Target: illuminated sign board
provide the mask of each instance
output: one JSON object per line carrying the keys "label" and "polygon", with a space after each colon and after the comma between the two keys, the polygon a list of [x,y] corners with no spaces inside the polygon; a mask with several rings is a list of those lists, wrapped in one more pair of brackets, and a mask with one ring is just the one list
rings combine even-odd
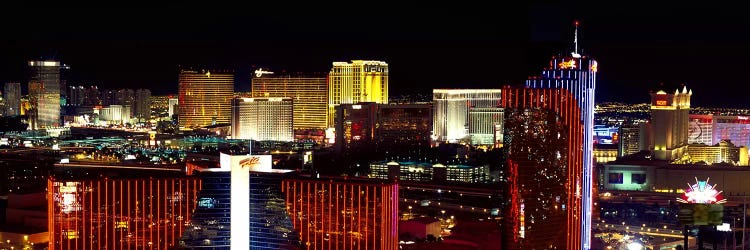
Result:
{"label": "illuminated sign board", "polygon": [[62,194],[69,193],[76,193],[77,191],[77,187],[78,183],[76,182],[66,182],[65,185],[63,185],[59,186],[59,193],[64,193]]}
{"label": "illuminated sign board", "polygon": [[572,59],[568,61],[564,61],[564,60],[560,63],[558,64],[561,69],[574,69],[577,67],[576,64],[575,60],[572,60]]}
{"label": "illuminated sign board", "polygon": [[234,155],[220,154],[220,167],[219,171],[229,171],[235,167],[245,168],[246,170],[259,172],[272,170],[272,155]]}
{"label": "illuminated sign board", "polygon": [[256,77],[260,77],[265,74],[273,74],[273,72],[267,71],[265,71],[261,68],[258,69],[254,71]]}
{"label": "illuminated sign board", "polygon": [[721,194],[724,191],[715,190],[716,184],[712,186],[708,182],[710,178],[705,181],[699,181],[696,176],[695,181],[697,182],[693,184],[688,184],[689,189],[685,190],[683,197],[676,199],[680,202],[684,203],[705,204],[717,204],[726,203],[726,199],[723,198]]}
{"label": "illuminated sign board", "polygon": [[657,106],[665,106],[667,105],[667,101],[665,100],[657,100],[656,103]]}

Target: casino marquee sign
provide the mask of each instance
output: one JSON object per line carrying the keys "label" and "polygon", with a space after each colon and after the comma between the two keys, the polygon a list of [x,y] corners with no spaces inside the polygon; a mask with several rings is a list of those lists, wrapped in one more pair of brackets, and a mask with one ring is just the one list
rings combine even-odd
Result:
{"label": "casino marquee sign", "polygon": [[709,184],[709,178],[704,181],[699,181],[696,176],[694,184],[688,184],[689,187],[677,201],[681,203],[678,218],[683,225],[721,225],[723,217],[723,204],[727,202],[722,196],[722,191],[716,190],[716,184],[712,185]]}

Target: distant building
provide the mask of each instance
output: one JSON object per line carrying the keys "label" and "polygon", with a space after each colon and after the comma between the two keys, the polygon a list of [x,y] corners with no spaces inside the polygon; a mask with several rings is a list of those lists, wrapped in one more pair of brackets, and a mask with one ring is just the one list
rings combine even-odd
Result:
{"label": "distant building", "polygon": [[100,124],[101,123],[108,124],[122,125],[131,122],[130,117],[131,117],[130,112],[130,106],[126,105],[125,106],[121,105],[110,105],[103,107],[99,108],[95,108],[95,114],[98,110]]}
{"label": "distant building", "polygon": [[252,139],[258,141],[294,141],[293,126],[293,102],[291,98],[237,98],[233,100],[232,111],[232,118],[231,122],[232,128],[232,137],[235,139]]}
{"label": "distant building", "polygon": [[294,106],[294,130],[300,130],[314,129],[323,131],[327,128],[328,116],[328,84],[326,75],[306,75],[276,74],[259,69],[252,79],[251,90],[252,88],[252,97],[261,98],[292,98]]}
{"label": "distant building", "polygon": [[503,138],[503,109],[498,107],[499,108],[469,108],[468,132],[471,139],[471,145],[478,145],[502,146]]}
{"label": "distant building", "polygon": [[66,103],[70,106],[79,106],[84,105],[84,99],[86,95],[85,88],[82,86],[69,86],[68,93],[68,103]]}
{"label": "distant building", "polygon": [[654,158],[661,160],[675,160],[682,156],[688,143],[688,131],[690,103],[692,92],[683,87],[682,92],[676,89],[673,95],[661,90],[655,93],[651,93],[651,127],[652,133]]}
{"label": "distant building", "polygon": [[451,164],[446,166],[442,164],[433,164],[422,162],[398,162],[392,161],[390,162],[383,161],[370,163],[370,178],[385,179],[397,179],[402,181],[431,182],[429,181],[441,182],[487,183],[492,180],[488,165],[472,166]]}
{"label": "distant building", "polygon": [[713,121],[712,144],[718,143],[722,140],[730,140],[735,146],[741,146],[750,147],[750,117],[746,116],[713,116]]}
{"label": "distant building", "polygon": [[405,150],[406,149],[430,145],[430,137],[432,125],[432,106],[429,104],[379,104],[376,115],[374,140],[376,145],[379,149]]}
{"label": "distant building", "polygon": [[170,118],[174,115],[177,114],[178,114],[179,109],[178,100],[177,98],[169,98],[168,101],[168,114]]}
{"label": "distant building", "polygon": [[616,160],[618,156],[618,145],[610,144],[595,144],[594,147],[594,151],[593,153],[595,160],[596,163],[605,163]]}
{"label": "distant building", "polygon": [[[713,138],[714,116],[710,114],[706,115],[696,114],[689,114],[688,137],[688,144],[698,144],[713,145],[719,142],[713,142]],[[722,138],[725,139],[732,139],[730,138]],[[750,139],[750,133],[748,137]]]}
{"label": "distant building", "polygon": [[362,102],[371,102],[383,104],[388,103],[389,97],[388,87],[389,77],[388,64],[381,61],[354,60],[350,63],[344,62],[333,62],[331,70],[328,77],[328,128],[334,127],[334,114],[338,105],[343,104],[352,104]]}
{"label": "distant building", "polygon": [[618,130],[618,146],[617,157],[622,157],[628,155],[634,154],[643,150],[648,149],[646,145],[647,141],[646,139],[642,139],[641,131],[644,130],[645,124],[623,124]]}
{"label": "distant building", "polygon": [[726,163],[741,166],[747,166],[748,158],[748,148],[744,146],[740,147],[735,146],[732,142],[723,140],[718,143],[711,146],[703,144],[690,144],[687,148],[686,152],[682,159],[678,159],[678,162],[685,163],[690,163],[697,164],[701,163],[709,165],[717,163]]}
{"label": "distant building", "polygon": [[375,130],[378,108],[378,104],[370,102],[371,103],[345,104],[341,104],[336,107],[335,120],[335,130],[336,134],[335,147],[337,151],[341,152],[345,150],[350,150],[355,148],[364,149],[364,148],[371,149],[375,148],[373,144],[375,135]]}
{"label": "distant building", "polygon": [[21,106],[20,102],[21,96],[21,87],[20,83],[5,83],[3,91],[3,98],[5,102],[5,111],[4,109],[5,116],[16,116],[20,115],[20,110]]}
{"label": "distant building", "polygon": [[230,123],[231,109],[234,87],[234,73],[220,72],[182,70],[179,75],[179,127],[187,129],[225,123]]}
{"label": "distant building", "polygon": [[[442,142],[457,142],[463,139],[468,139],[469,133],[469,110],[472,108],[496,108],[500,107],[500,103],[501,89],[433,89],[433,136],[435,141]],[[481,130],[481,126],[477,126],[477,130]]]}
{"label": "distant building", "polygon": [[148,89],[137,89],[135,92],[135,98],[134,107],[135,113],[134,111],[133,116],[140,121],[148,121],[151,117],[151,91]]}
{"label": "distant building", "polygon": [[60,90],[60,69],[65,66],[57,61],[29,61],[28,65],[31,69],[31,76],[29,82],[29,94],[33,112],[30,114],[32,122],[30,128],[34,129],[60,126],[61,121],[60,116],[61,97]]}

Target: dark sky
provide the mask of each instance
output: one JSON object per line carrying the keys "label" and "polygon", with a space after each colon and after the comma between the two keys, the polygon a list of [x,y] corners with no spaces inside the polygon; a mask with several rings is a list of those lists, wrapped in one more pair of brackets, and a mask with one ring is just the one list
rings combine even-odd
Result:
{"label": "dark sky", "polygon": [[68,76],[71,84],[96,85],[106,88],[150,88],[155,94],[176,93],[178,65],[204,65],[211,68],[228,68],[237,71],[239,92],[249,90],[249,73],[253,67],[261,66],[272,70],[328,72],[332,61],[359,59],[383,60],[389,63],[391,94],[420,92],[429,93],[432,88],[498,88],[507,84],[520,84],[530,75],[538,75],[553,54],[570,51],[573,19],[581,20],[580,43],[585,52],[599,61],[599,80],[597,84],[597,101],[647,102],[649,90],[663,82],[670,85],[685,84],[694,90],[693,104],[702,106],[750,107],[746,97],[744,73],[750,65],[750,17],[743,8],[669,5],[598,6],[587,4],[548,3],[523,6],[498,6],[456,2],[451,5],[413,4],[386,5],[373,2],[356,6],[334,6],[263,5],[234,6],[209,2],[199,5],[99,8],[0,8],[0,82],[27,81],[26,60],[43,58],[55,58],[71,66]]}

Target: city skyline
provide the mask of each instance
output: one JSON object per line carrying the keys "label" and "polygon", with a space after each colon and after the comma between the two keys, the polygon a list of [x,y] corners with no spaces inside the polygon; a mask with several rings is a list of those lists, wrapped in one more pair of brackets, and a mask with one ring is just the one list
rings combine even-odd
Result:
{"label": "city skyline", "polygon": [[[34,13],[64,20],[65,24],[43,30],[30,28],[37,22],[33,19],[18,26],[7,26],[8,33],[0,41],[0,52],[7,56],[0,63],[0,82],[27,82],[24,61],[50,59],[62,61],[71,66],[69,77],[72,84],[97,84],[104,88],[149,87],[155,95],[176,93],[179,67],[186,65],[235,70],[238,91],[250,91],[251,71],[258,67],[269,68],[276,72],[328,72],[331,62],[361,59],[386,61],[390,66],[392,95],[403,93],[429,93],[432,88],[500,88],[505,85],[521,85],[527,76],[536,74],[539,65],[544,65],[548,56],[572,47],[572,22],[581,20],[580,43],[584,53],[596,56],[603,65],[596,100],[635,103],[648,101],[646,91],[657,88],[659,83],[686,84],[705,95],[694,99],[695,106],[743,107],[741,93],[715,88],[711,85],[720,82],[729,88],[739,81],[731,72],[742,68],[748,50],[743,45],[750,37],[742,34],[749,19],[736,13],[689,7],[670,9],[665,6],[651,6],[647,9],[631,6],[608,10],[581,5],[555,3],[531,5],[511,13],[478,10],[466,11],[460,5],[454,9],[438,6],[427,7],[414,16],[401,13],[391,13],[374,19],[377,32],[355,29],[356,25],[338,21],[357,17],[344,15],[329,16],[324,12],[298,13],[291,11],[285,16],[276,16],[260,11],[251,14],[230,10],[197,15],[203,11],[189,8],[121,9],[33,9]],[[32,9],[19,9],[2,16],[2,24],[20,18]],[[420,74],[435,68],[434,62],[446,69],[440,74]],[[100,29],[87,22],[93,18],[108,28]],[[129,15],[134,11],[140,14],[137,20]]]}

